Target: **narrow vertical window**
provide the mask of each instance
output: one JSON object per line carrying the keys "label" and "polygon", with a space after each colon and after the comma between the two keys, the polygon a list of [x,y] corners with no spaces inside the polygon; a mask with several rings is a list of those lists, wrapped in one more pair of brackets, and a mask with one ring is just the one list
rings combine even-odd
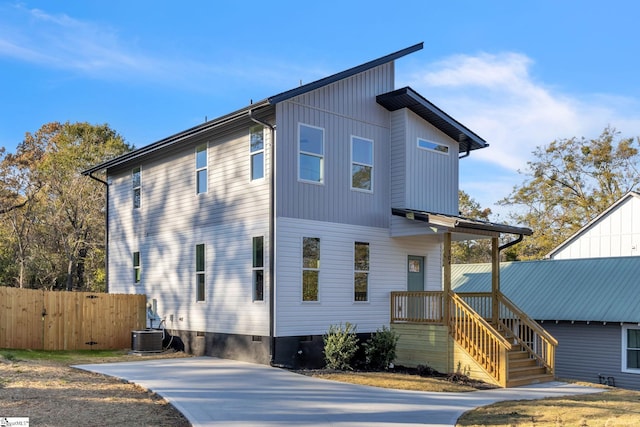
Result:
{"label": "narrow vertical window", "polygon": [[134,279],[134,283],[138,284],[141,280],[141,267],[140,256],[140,252],[134,252],[133,255],[133,261]]}
{"label": "narrow vertical window", "polygon": [[302,301],[318,301],[319,289],[320,255],[320,238],[303,237],[302,257],[303,261],[302,270],[303,275],[302,280]]}
{"label": "narrow vertical window", "polygon": [[137,167],[132,170],[132,178],[133,200],[133,205],[134,209],[140,208],[141,204],[141,171],[140,167]]}
{"label": "narrow vertical window", "polygon": [[207,144],[201,144],[196,149],[196,186],[197,194],[206,193],[207,191],[208,177],[207,168],[208,164],[207,151]]}
{"label": "narrow vertical window", "polygon": [[354,301],[368,301],[368,289],[369,267],[369,243],[361,242],[355,242],[354,247]]}
{"label": "narrow vertical window", "polygon": [[318,183],[323,183],[324,179],[324,129],[301,124],[299,124],[299,179],[303,181]]}
{"label": "narrow vertical window", "polygon": [[625,356],[626,362],[626,366],[623,366],[623,371],[630,372],[639,372],[640,368],[640,329],[629,328],[625,327],[626,337],[626,341],[624,351],[626,352]]}
{"label": "narrow vertical window", "polygon": [[196,247],[196,301],[205,301],[205,244],[197,244]]}
{"label": "narrow vertical window", "polygon": [[253,259],[252,263],[253,271],[253,297],[254,301],[264,301],[264,237],[260,236],[261,237],[253,237]]}
{"label": "narrow vertical window", "polygon": [[352,189],[368,191],[372,191],[373,165],[373,141],[368,139],[361,138],[353,136],[351,139],[351,173],[352,177],[351,184]]}
{"label": "narrow vertical window", "polygon": [[258,125],[250,128],[250,142],[251,164],[251,180],[260,179],[264,177],[264,135],[263,126]]}

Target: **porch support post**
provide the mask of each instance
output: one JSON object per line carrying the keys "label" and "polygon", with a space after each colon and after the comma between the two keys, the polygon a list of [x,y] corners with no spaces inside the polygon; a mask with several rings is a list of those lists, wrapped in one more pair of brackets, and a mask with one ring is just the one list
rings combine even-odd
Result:
{"label": "porch support post", "polygon": [[444,235],[443,269],[443,322],[445,326],[449,326],[449,313],[450,309],[449,294],[451,290],[451,233],[447,231]]}
{"label": "porch support post", "polygon": [[499,248],[499,242],[498,237],[493,237],[492,240],[492,321],[494,325],[498,325],[499,315],[499,305],[498,298],[500,290],[500,271]]}

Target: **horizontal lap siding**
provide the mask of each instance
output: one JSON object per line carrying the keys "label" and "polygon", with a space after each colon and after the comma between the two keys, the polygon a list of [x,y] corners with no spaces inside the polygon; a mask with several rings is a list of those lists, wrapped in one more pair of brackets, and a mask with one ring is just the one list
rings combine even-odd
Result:
{"label": "horizontal lap siding", "polygon": [[[276,271],[276,322],[277,336],[304,335],[320,335],[325,333],[330,325],[348,322],[356,324],[359,332],[372,332],[389,323],[390,309],[389,295],[391,291],[407,290],[407,255],[426,256],[426,285],[428,290],[441,290],[441,268],[440,243],[436,240],[428,238],[390,238],[386,229],[278,217],[276,227],[278,249]],[[319,302],[302,302],[301,289],[302,266],[301,255],[302,237],[319,237],[321,249]],[[355,241],[370,242],[369,302],[353,302],[353,247]]]}
{"label": "horizontal lap siding", "polygon": [[[265,281],[268,281],[269,155],[268,142],[269,132],[265,130],[265,179],[250,182],[249,123],[246,128],[229,133],[199,137],[162,157],[142,164],[142,207],[136,211],[132,207],[131,169],[111,176],[109,230],[109,280],[110,292],[146,293],[150,301],[156,300],[159,316],[167,318],[167,326],[174,329],[258,335],[268,335],[268,283],[265,283],[265,302],[253,302],[252,269],[252,237],[265,236]],[[208,143],[208,192],[197,196],[195,185],[195,147],[203,143]],[[204,302],[195,302],[195,244],[206,244],[206,293]],[[139,250],[141,257],[142,282],[133,284],[132,254]]]}
{"label": "horizontal lap siding", "polygon": [[622,333],[620,324],[612,324],[592,323],[588,325],[584,323],[577,323],[573,324],[565,322],[556,324],[552,322],[545,322],[541,325],[559,342],[556,354],[556,377],[561,378],[576,379],[598,383],[599,375],[615,377],[616,386],[634,389],[640,389],[640,374],[635,374],[622,372],[621,358],[622,344]]}

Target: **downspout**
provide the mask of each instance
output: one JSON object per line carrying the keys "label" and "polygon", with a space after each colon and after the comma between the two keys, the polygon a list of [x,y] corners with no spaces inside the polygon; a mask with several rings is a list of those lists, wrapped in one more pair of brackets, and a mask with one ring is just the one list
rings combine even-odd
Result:
{"label": "downspout", "polygon": [[467,147],[466,153],[458,157],[458,159],[462,159],[469,156],[470,154],[470,144],[468,144]]}
{"label": "downspout", "polygon": [[93,175],[93,171],[87,175],[96,181],[105,185],[106,192],[105,209],[105,292],[108,293],[109,291],[109,230],[108,226],[109,222],[109,186],[107,182]]}
{"label": "downspout", "polygon": [[269,167],[269,262],[269,328],[270,350],[270,365],[274,365],[275,359],[275,308],[275,210],[275,125],[254,117],[252,108],[249,111],[249,117],[252,121],[270,129],[270,141],[271,147]]}
{"label": "downspout", "polygon": [[522,241],[524,236],[523,234],[519,234],[519,237],[503,245],[499,246],[498,251],[498,255],[499,255],[501,251],[510,247]]}

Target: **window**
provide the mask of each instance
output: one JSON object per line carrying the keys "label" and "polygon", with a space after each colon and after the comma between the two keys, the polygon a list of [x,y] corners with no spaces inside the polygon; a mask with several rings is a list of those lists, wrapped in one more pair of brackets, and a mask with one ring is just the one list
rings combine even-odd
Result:
{"label": "window", "polygon": [[140,167],[137,167],[132,170],[132,178],[133,200],[133,205],[134,209],[140,208],[141,204],[141,171]]}
{"label": "window", "polygon": [[134,279],[134,283],[138,284],[141,280],[141,269],[140,256],[140,252],[134,252],[133,255],[133,259]]}
{"label": "window", "polygon": [[351,188],[354,189],[368,191],[372,191],[373,163],[373,141],[366,139],[352,136],[351,141],[351,173],[352,177]]}
{"label": "window", "polygon": [[354,247],[354,301],[368,301],[368,288],[369,266],[369,243],[361,242],[355,242]]}
{"label": "window", "polygon": [[207,170],[208,161],[207,154],[207,144],[202,144],[196,148],[196,187],[197,194],[206,193],[207,191],[207,179],[208,175]]}
{"label": "window", "polygon": [[253,271],[253,301],[264,301],[264,238],[262,237],[253,237],[253,259],[252,263]]}
{"label": "window", "polygon": [[303,237],[303,243],[302,256],[303,260],[302,271],[303,269],[302,286],[302,301],[318,301],[319,287],[320,252],[320,238]]}
{"label": "window", "polygon": [[264,177],[264,137],[263,126],[258,125],[250,128],[250,141],[251,163],[251,180],[260,179]]}
{"label": "window", "polygon": [[196,247],[196,301],[205,301],[205,244],[197,244]]}
{"label": "window", "polygon": [[449,147],[445,145],[430,141],[424,139],[418,138],[417,145],[419,148],[431,151],[434,151],[441,154],[449,154]]}
{"label": "window", "polygon": [[323,183],[324,179],[323,175],[324,151],[324,129],[301,124],[299,124],[299,179],[303,181],[318,183]]}
{"label": "window", "polygon": [[624,326],[622,330],[623,335],[622,339],[623,343],[622,354],[622,372],[640,373],[640,327]]}

